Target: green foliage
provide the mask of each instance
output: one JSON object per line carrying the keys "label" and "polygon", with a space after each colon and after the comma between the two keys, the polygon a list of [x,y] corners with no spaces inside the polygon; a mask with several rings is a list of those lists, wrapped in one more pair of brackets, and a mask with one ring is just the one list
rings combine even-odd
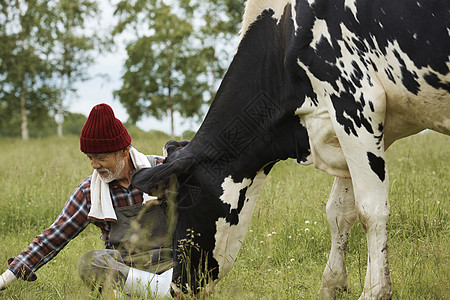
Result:
{"label": "green foliage", "polygon": [[124,5],[119,4],[118,14],[122,16],[137,15],[136,19],[120,22],[117,30],[121,30],[126,26],[136,26],[137,21],[140,27],[145,23],[145,32],[141,34],[140,29],[135,29],[133,33],[137,36],[137,40],[127,46],[128,58],[125,64],[126,71],[122,77],[124,86],[114,93],[126,108],[131,122],[136,123],[142,115],[150,115],[161,118],[169,113],[172,118],[174,111],[178,111],[184,116],[191,117],[198,113],[200,107],[203,103],[202,93],[207,89],[200,76],[203,71],[202,62],[192,45],[193,26],[189,18],[191,16],[189,9],[175,8],[164,3],[164,1],[148,0],[150,1],[137,1],[133,4],[121,10]]}
{"label": "green foliage", "polygon": [[[125,64],[125,72],[122,77],[123,81],[121,89],[116,90],[114,94],[126,108],[131,122],[136,123],[143,115],[150,115],[159,118],[169,115],[172,120],[172,136],[173,134],[173,112],[178,111],[183,118],[202,117],[202,106],[211,99],[217,87],[217,81],[221,78],[230,59],[230,48],[218,55],[215,49],[224,49],[219,45],[227,45],[233,33],[237,31],[237,19],[228,17],[236,10],[236,1],[215,1],[183,0],[170,2],[170,5],[161,0],[138,0],[136,1],[120,1],[117,5],[116,16],[120,19],[113,33],[118,34],[125,32],[130,32],[138,38],[129,42],[127,48],[128,58]],[[228,9],[222,9],[228,5],[232,6]]]}
{"label": "green foliage", "polygon": [[58,135],[63,136],[63,120],[64,112],[63,99],[70,93],[74,91],[74,83],[86,80],[88,79],[87,70],[92,64],[94,60],[93,55],[93,51],[102,44],[97,32],[86,32],[85,27],[85,23],[90,20],[92,21],[98,14],[97,1],[81,0],[62,0],[58,1],[53,1],[48,4],[51,8],[46,24],[47,33],[51,36],[52,51],[49,55],[49,61],[52,66],[54,79],[58,87],[58,96],[56,104],[53,108],[58,121]]}
{"label": "green foliage", "polygon": [[12,136],[19,134],[25,139],[30,136],[48,135],[47,131],[49,124],[55,127],[56,123],[51,124],[48,119],[54,117],[56,111],[63,113],[62,101],[64,96],[71,91],[73,83],[85,79],[84,75],[88,66],[93,62],[89,52],[94,48],[95,34],[81,34],[87,17],[94,17],[96,10],[96,1],[67,0],[61,1],[34,0],[30,1],[2,1],[0,13],[0,40],[2,44],[0,52],[0,125],[2,135],[6,134]]}
{"label": "green foliage", "polygon": [[[215,294],[205,299],[315,299],[319,288],[323,270],[329,254],[330,238],[325,213],[325,206],[334,178],[311,167],[298,166],[293,160],[277,163],[266,180],[259,197],[246,239],[230,273],[218,283]],[[450,221],[449,217],[450,201],[450,166],[449,137],[429,132],[396,142],[387,153],[390,179],[390,193],[391,215],[389,223],[389,253],[393,285],[393,299],[447,299],[450,276],[449,252],[450,244]],[[53,222],[74,188],[92,172],[88,160],[79,150],[79,141],[76,136],[61,138],[48,138],[25,143],[17,139],[1,138],[0,146],[0,268],[6,269],[8,258],[16,255],[26,248],[33,238]],[[92,249],[103,248],[98,229],[91,225],[65,248],[56,258],[37,272],[38,280],[34,282],[16,281],[5,291],[0,291],[0,299],[113,299],[111,294],[99,295],[85,287],[78,275],[77,262],[81,254]],[[365,234],[358,221],[352,230],[348,247],[347,266],[349,281],[349,291],[340,295],[338,299],[357,299],[363,289],[367,255]],[[149,154],[159,154],[168,136],[154,137],[159,133],[152,132],[138,138],[133,135],[133,143],[137,149]]]}
{"label": "green foliage", "polygon": [[182,139],[191,140],[194,136],[196,133],[196,132],[191,130],[187,130],[183,132],[182,135]]}
{"label": "green foliage", "polygon": [[66,133],[64,134],[80,136],[81,134],[81,130],[83,127],[87,119],[85,115],[77,113],[73,113],[67,112],[64,117],[63,130]]}

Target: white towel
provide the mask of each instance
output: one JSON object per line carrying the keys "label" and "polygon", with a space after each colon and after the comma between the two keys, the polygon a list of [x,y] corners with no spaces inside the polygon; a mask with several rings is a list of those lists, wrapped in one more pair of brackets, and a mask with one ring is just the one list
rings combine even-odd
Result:
{"label": "white towel", "polygon": [[[109,184],[101,180],[99,173],[94,169],[91,179],[91,184],[90,188],[91,196],[91,207],[88,215],[88,219],[93,219],[97,221],[117,221],[117,217],[114,210],[109,188]],[[147,168],[152,167],[146,155],[141,153],[134,148],[130,146],[130,157],[136,169]],[[143,196],[143,204],[156,199],[158,198],[144,193]]]}

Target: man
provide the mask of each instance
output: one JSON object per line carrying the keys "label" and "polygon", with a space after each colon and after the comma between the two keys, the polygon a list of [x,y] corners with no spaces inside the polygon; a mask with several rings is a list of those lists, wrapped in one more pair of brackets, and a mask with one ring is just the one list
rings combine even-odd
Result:
{"label": "man", "polygon": [[108,284],[113,284],[113,288],[119,287],[129,294],[159,296],[168,295],[172,276],[172,255],[170,246],[171,242],[167,232],[168,222],[164,209],[156,198],[145,194],[130,185],[131,177],[134,170],[162,163],[162,157],[147,156],[139,152],[131,146],[131,137],[122,123],[115,116],[111,107],[106,104],[99,104],[93,108],[82,130],[80,140],[80,149],[89,159],[94,170],[92,175],[84,180],[75,190],[66,203],[62,211],[53,224],[40,235],[21,253],[17,257],[8,259],[9,268],[0,276],[0,290],[5,288],[18,278],[30,281],[36,280],[36,271],[53,258],[74,238],[92,222],[101,229],[101,236],[105,243],[105,249],[89,251],[81,256],[79,263],[79,272],[82,280],[93,287],[104,288]]}

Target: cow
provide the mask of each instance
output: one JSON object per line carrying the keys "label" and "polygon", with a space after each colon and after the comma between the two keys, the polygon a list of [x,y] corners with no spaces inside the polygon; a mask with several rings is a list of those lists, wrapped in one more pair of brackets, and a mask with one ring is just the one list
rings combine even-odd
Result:
{"label": "cow", "polygon": [[360,299],[391,299],[392,291],[388,258],[387,224],[390,211],[388,196],[389,181],[384,153],[394,141],[427,129],[450,135],[450,129],[450,2],[439,0],[270,0],[249,0],[245,10],[238,49],[199,130],[187,145],[178,147],[176,142],[169,143],[168,155],[164,164],[151,169],[141,169],[133,177],[132,183],[149,194],[173,181],[179,190],[176,199],[177,222],[174,231],[175,267],[173,281],[182,292],[198,289],[207,282],[213,285],[230,271],[247,232],[258,194],[268,173],[277,161],[294,158],[301,164],[310,164],[336,177],[326,207],[327,219],[331,233],[331,250],[323,275],[318,298],[329,299],[347,287],[345,253],[351,227],[359,219],[367,237],[368,260],[364,286]]}

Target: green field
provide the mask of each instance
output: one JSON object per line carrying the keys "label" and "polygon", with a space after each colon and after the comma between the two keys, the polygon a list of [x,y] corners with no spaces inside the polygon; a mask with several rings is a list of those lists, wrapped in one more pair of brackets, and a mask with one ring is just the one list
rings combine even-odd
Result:
{"label": "green field", "polygon": [[[330,239],[325,213],[325,206],[333,180],[330,176],[311,167],[298,166],[292,159],[277,164],[266,181],[259,198],[247,237],[231,272],[217,286],[216,292],[210,299],[314,299],[319,288],[322,274],[328,255]],[[400,141],[393,145],[387,155],[390,180],[391,216],[389,224],[389,247],[394,299],[450,299],[450,233],[449,213],[450,205],[450,137],[434,133],[423,133]],[[18,254],[57,217],[68,197],[79,183],[92,172],[88,159],[79,150],[79,142],[77,137],[67,137],[60,139],[56,137],[25,142],[15,139],[0,139],[0,273],[7,269],[7,259]],[[65,248],[57,257],[37,272],[38,280],[32,282],[16,281],[7,289],[0,292],[0,299],[113,299],[107,295],[99,296],[85,287],[78,275],[77,262],[81,254],[89,250],[103,247],[98,229],[91,225]],[[347,262],[349,281],[349,291],[341,295],[338,299],[357,299],[362,291],[367,257],[365,235],[358,221],[353,229],[348,248]],[[141,135],[133,139],[134,147],[145,153],[160,154],[166,138]]]}

